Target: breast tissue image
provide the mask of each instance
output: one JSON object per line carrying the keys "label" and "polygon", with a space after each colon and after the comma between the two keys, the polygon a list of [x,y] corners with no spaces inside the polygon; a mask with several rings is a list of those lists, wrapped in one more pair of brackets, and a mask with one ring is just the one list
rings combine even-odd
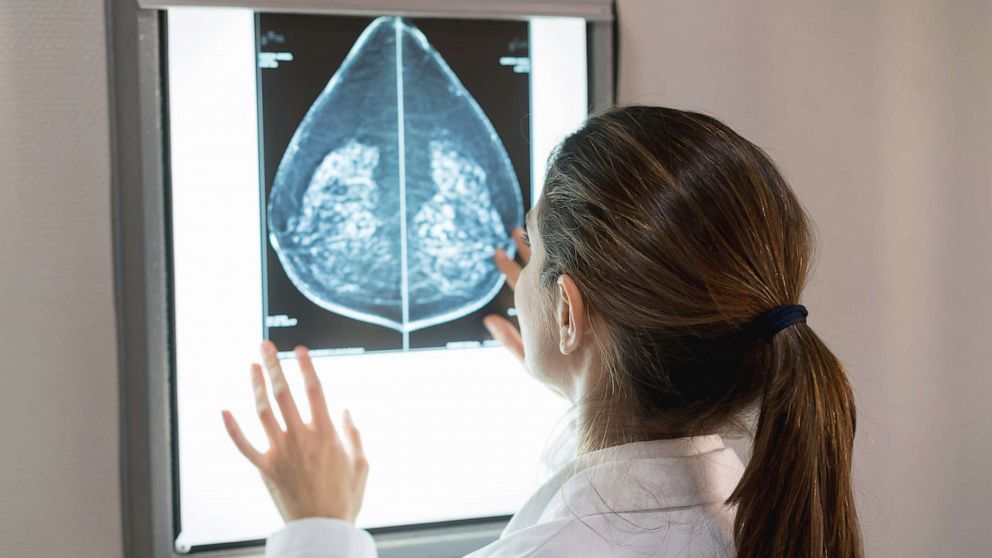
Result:
{"label": "breast tissue image", "polygon": [[268,201],[269,240],[293,285],[315,304],[345,316],[407,332],[459,318],[483,306],[497,294],[505,279],[491,259],[495,249],[502,246],[512,258],[516,252],[508,230],[523,223],[523,204],[519,185],[504,145],[480,107],[418,27],[402,17],[382,17],[373,21],[363,32],[298,127],[279,164]]}

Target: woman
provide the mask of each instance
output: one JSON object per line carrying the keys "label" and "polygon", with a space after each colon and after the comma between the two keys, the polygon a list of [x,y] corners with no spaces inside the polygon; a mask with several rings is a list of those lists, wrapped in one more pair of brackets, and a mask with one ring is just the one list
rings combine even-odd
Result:
{"label": "woman", "polygon": [[[686,556],[791,557],[860,557],[863,553],[851,482],[851,454],[856,425],[852,391],[840,363],[805,322],[806,309],[797,304],[811,264],[812,240],[807,216],[768,155],[712,116],[660,107],[626,106],[596,115],[563,141],[551,158],[542,197],[528,217],[529,237],[513,231],[525,264],[522,269],[499,251],[494,257],[514,291],[520,331],[499,316],[486,316],[486,324],[532,375],[570,399],[576,412],[577,456],[535,491],[495,543],[469,555],[473,558]],[[267,556],[373,558],[376,553],[370,534],[352,526],[361,504],[367,469],[359,433],[345,412],[344,441],[338,440],[305,348],[296,348],[314,417],[311,424],[302,423],[269,342],[262,353],[288,431],[281,430],[270,409],[260,366],[251,367],[260,417],[272,445],[263,455],[248,444],[229,413],[224,413],[226,426],[241,452],[258,467],[288,524],[268,540]],[[742,428],[748,411],[759,410],[752,456],[746,469],[718,433]]]}

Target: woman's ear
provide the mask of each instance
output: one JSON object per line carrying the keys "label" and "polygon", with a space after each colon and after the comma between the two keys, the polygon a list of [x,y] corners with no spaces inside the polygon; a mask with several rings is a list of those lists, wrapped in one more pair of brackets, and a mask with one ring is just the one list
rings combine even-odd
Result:
{"label": "woman's ear", "polygon": [[559,334],[559,346],[561,353],[566,355],[578,348],[587,323],[582,298],[576,284],[569,275],[564,274],[558,277],[556,284],[557,296],[557,322]]}

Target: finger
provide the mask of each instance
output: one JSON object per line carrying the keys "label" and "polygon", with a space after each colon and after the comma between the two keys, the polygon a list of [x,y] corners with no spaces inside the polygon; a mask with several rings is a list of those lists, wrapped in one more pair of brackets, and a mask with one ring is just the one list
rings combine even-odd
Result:
{"label": "finger", "polygon": [[230,437],[242,455],[250,462],[257,467],[260,467],[262,454],[253,447],[250,442],[246,439],[237,422],[229,411],[223,410],[222,414],[226,429]]}
{"label": "finger", "polygon": [[515,241],[522,260],[526,264],[530,261],[531,253],[531,248],[524,241],[524,230],[518,226],[513,232],[513,237]]}
{"label": "finger", "polygon": [[257,364],[253,363],[251,366],[251,379],[254,392],[256,410],[263,427],[269,439],[270,445],[274,447],[282,431],[276,419],[271,407],[261,367]]}
{"label": "finger", "polygon": [[333,424],[330,417],[322,386],[315,370],[307,348],[303,346],[297,346],[294,350],[300,366],[311,411],[312,422],[319,430],[333,432]]}
{"label": "finger", "polygon": [[287,427],[287,431],[294,432],[301,428],[303,424],[297,407],[290,391],[278,359],[275,345],[270,340],[264,340],[261,346],[261,351],[264,363],[272,384],[273,393]]}
{"label": "finger", "polygon": [[493,314],[485,316],[483,320],[485,325],[490,331],[495,339],[503,345],[522,363],[524,362],[524,349],[521,334],[511,322],[500,316]]}
{"label": "finger", "polygon": [[345,434],[348,440],[352,455],[356,460],[366,464],[365,453],[360,433],[354,423],[349,410],[345,409],[343,413],[344,419]]}
{"label": "finger", "polygon": [[355,486],[355,508],[353,512],[354,517],[359,513],[364,497],[364,493],[367,482],[369,468],[367,459],[364,450],[360,434],[353,421],[349,410],[345,408],[344,415],[345,428],[352,454],[355,464],[357,476]]}
{"label": "finger", "polygon": [[521,267],[513,260],[509,258],[505,251],[501,248],[497,248],[494,255],[494,260],[498,268],[507,278],[507,282],[511,289],[515,288],[518,277],[521,271]]}

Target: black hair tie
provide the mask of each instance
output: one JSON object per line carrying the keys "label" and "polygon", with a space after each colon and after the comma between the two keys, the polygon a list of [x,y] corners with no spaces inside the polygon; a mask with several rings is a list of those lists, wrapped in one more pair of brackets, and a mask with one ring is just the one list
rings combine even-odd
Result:
{"label": "black hair tie", "polygon": [[755,333],[766,343],[771,343],[772,339],[776,333],[787,327],[796,323],[805,322],[808,315],[808,310],[802,305],[796,304],[780,305],[757,317],[752,323]]}

